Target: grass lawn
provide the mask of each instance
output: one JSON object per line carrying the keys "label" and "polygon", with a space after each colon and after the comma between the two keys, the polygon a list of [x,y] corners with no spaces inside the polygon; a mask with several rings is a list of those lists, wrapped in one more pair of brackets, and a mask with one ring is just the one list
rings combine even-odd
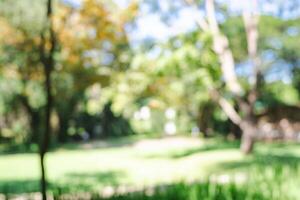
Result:
{"label": "grass lawn", "polygon": [[[257,144],[254,154],[250,156],[245,156],[241,154],[238,147],[238,143],[234,142],[225,142],[213,139],[207,140],[183,137],[173,137],[175,138],[153,139],[120,139],[103,142],[96,142],[74,145],[67,145],[56,149],[47,154],[46,161],[49,182],[53,185],[77,191],[92,191],[105,190],[111,187],[122,185],[126,186],[137,187],[151,186],[158,184],[165,184],[182,181],[193,181],[202,180],[209,176],[210,178],[217,177],[216,181],[228,181],[228,175],[234,175],[242,181],[253,172],[259,179],[260,170],[272,169],[271,176],[276,176],[276,169],[279,165],[281,172],[288,169],[291,180],[298,180],[298,166],[300,163],[300,145],[294,144]],[[2,154],[0,157],[0,193],[6,192],[14,193],[31,192],[38,191],[39,169],[39,162],[38,155],[33,153],[20,153],[16,154]],[[296,188],[295,182],[291,183]],[[290,186],[289,190],[294,190]],[[294,174],[293,169],[297,170]]]}

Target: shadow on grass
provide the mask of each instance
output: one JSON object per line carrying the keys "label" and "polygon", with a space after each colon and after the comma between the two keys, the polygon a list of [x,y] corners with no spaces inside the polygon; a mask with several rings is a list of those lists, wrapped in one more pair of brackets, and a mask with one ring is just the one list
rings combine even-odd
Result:
{"label": "shadow on grass", "polygon": [[[56,144],[52,144],[49,149],[49,152],[54,152],[61,149],[66,150],[79,150],[100,149],[105,149],[121,147],[128,147],[133,145],[137,142],[142,139],[147,138],[146,135],[142,135],[138,136],[127,136],[116,138],[98,139],[86,141],[76,142],[69,142],[61,144],[57,143]],[[12,144],[0,144],[0,155],[5,155],[16,154],[27,153],[25,154],[32,153],[38,153],[38,146],[35,144],[28,145]],[[152,137],[149,137],[155,139],[160,137],[157,136],[150,136]]]}
{"label": "shadow on grass", "polygon": [[290,171],[296,171],[300,169],[300,157],[289,153],[280,153],[282,154],[267,152],[269,153],[263,153],[257,152],[252,155],[241,161],[231,162],[225,162],[221,163],[214,168],[213,171],[217,172],[232,171],[243,171],[260,170],[264,170],[268,168],[271,168],[275,170],[280,170],[280,171],[284,168],[288,169]]}
{"label": "shadow on grass", "polygon": [[278,142],[273,142],[259,143],[259,145],[266,145],[267,143],[268,147],[275,148],[295,148],[300,147],[300,143],[299,142],[289,141],[282,141]]}
{"label": "shadow on grass", "polygon": [[[135,139],[117,138],[119,139],[112,140],[114,139],[102,140],[96,140],[84,142],[73,142],[62,144],[58,144],[52,145],[48,151],[49,152],[54,152],[61,149],[66,150],[80,150],[101,149],[106,149],[120,147],[125,147],[133,145],[136,141]],[[34,149],[29,146],[24,145],[14,146],[16,145],[3,144],[0,149],[0,155],[24,154],[38,154],[39,152],[38,150],[38,146],[34,145]]]}
{"label": "shadow on grass", "polygon": [[[127,177],[125,173],[121,171],[110,171],[106,172],[84,173],[70,173],[66,175],[62,181],[54,182],[48,182],[49,186],[48,190],[55,191],[63,192],[82,191],[93,191],[94,189],[98,189],[107,185],[111,186],[118,185],[120,179]],[[37,179],[33,180],[18,180],[4,181],[0,181],[0,193],[7,194],[15,194],[28,193],[39,192],[40,188],[39,181],[40,180]]]}
{"label": "shadow on grass", "polygon": [[203,152],[214,151],[221,150],[234,149],[238,149],[240,145],[240,142],[238,141],[219,141],[215,140],[201,146],[187,149],[183,150],[178,150],[169,152],[162,154],[152,154],[143,156],[143,157],[151,159],[159,158],[170,159],[179,159],[184,157],[191,156],[191,155]]}
{"label": "shadow on grass", "polygon": [[124,135],[124,137],[116,138],[103,139],[87,141],[85,142],[73,142],[62,144],[58,144],[52,147],[51,150],[51,151],[55,151],[60,149],[69,150],[80,150],[99,149],[105,149],[123,147],[129,147],[133,145],[138,141],[142,138],[141,137],[137,137],[129,136],[125,137]]}
{"label": "shadow on grass", "polygon": [[35,179],[32,179],[28,180],[18,180],[4,181],[0,181],[0,193],[7,194],[12,194],[27,193],[38,192],[39,190],[39,180]]}
{"label": "shadow on grass", "polygon": [[38,149],[37,145],[31,145],[31,146],[23,144],[0,144],[0,155],[9,155],[14,154],[27,153],[25,154],[32,153],[38,153]]}
{"label": "shadow on grass", "polygon": [[71,189],[73,190],[80,191],[90,191],[95,190],[108,185],[109,186],[117,186],[126,176],[125,172],[121,171],[109,171],[107,172],[86,173],[70,173],[66,175],[65,176],[63,183],[60,183],[59,186],[62,189],[67,191]]}

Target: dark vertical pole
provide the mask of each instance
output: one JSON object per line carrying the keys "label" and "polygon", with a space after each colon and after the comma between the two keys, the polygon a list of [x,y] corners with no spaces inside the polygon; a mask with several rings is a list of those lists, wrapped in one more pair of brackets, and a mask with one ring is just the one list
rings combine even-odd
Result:
{"label": "dark vertical pole", "polygon": [[[53,100],[51,92],[52,85],[51,80],[51,74],[53,69],[54,63],[54,53],[56,42],[52,24],[52,0],[47,0],[47,12],[46,25],[46,29],[41,35],[41,61],[43,65],[44,69],[45,81],[46,99],[47,101],[45,111],[45,131],[40,144],[40,155],[41,177],[41,188],[42,196],[43,200],[47,199],[46,191],[47,193],[47,187],[45,163],[45,156],[47,152],[51,136],[51,123],[50,125],[51,112]],[[45,45],[47,38],[48,38],[51,45],[49,49],[45,49]],[[45,37],[45,32],[49,33],[49,37]]]}

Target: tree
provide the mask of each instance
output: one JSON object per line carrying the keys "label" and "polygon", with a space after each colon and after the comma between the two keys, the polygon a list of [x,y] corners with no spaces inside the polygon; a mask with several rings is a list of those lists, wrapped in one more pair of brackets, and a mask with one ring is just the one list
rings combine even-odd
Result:
{"label": "tree", "polygon": [[41,43],[40,44],[40,60],[44,68],[45,80],[46,99],[45,126],[44,134],[41,141],[40,146],[40,154],[41,176],[41,189],[43,200],[47,200],[47,193],[46,195],[47,189],[46,175],[45,166],[45,156],[48,150],[49,143],[51,138],[51,128],[50,121],[52,106],[53,106],[52,87],[51,75],[55,64],[54,55],[57,45],[56,41],[56,37],[53,29],[52,0],[47,0],[47,7],[46,11],[47,11],[46,15],[45,28],[42,32],[40,38]]}
{"label": "tree", "polygon": [[[54,1],[56,10],[52,18],[56,44],[54,55],[56,63],[52,72],[51,79],[53,79],[52,88],[53,104],[52,117],[58,117],[58,127],[53,127],[53,132],[58,131],[57,140],[64,143],[68,138],[67,130],[70,122],[78,112],[86,112],[86,110],[78,110],[78,105],[89,102],[85,94],[86,90],[94,84],[98,84],[102,87],[108,86],[111,74],[125,70],[129,65],[131,54],[125,28],[134,18],[137,3],[133,1],[125,8],[121,8],[111,1],[101,1],[90,0],[82,2],[80,8],[75,8],[63,1]],[[43,63],[40,62],[42,38],[40,32],[44,33],[45,46],[48,53],[51,40],[47,25],[45,27],[44,18],[45,6],[43,1],[32,2],[28,0],[14,2],[7,0],[0,0],[1,31],[0,40],[1,44],[0,48],[1,54],[0,58],[3,74],[12,70],[17,75],[12,78],[18,82],[15,92],[11,98],[7,98],[2,95],[1,102],[5,103],[6,109],[12,106],[13,112],[5,111],[5,117],[15,114],[28,121],[30,126],[22,129],[29,144],[39,142],[43,126],[40,122],[44,120],[45,115],[44,108],[46,100],[46,92],[43,88],[45,76]],[[4,76],[3,82],[10,76]],[[21,109],[25,114],[18,114]]]}
{"label": "tree", "polygon": [[[70,107],[63,103],[61,107],[57,107],[61,128],[61,134],[66,134],[66,124],[72,115],[72,111],[80,97],[89,86],[95,83],[99,83],[103,86],[107,86],[110,74],[105,74],[99,73],[102,60],[99,61],[97,56],[88,56],[93,52],[97,53],[97,49],[104,50],[103,45],[105,42],[112,46],[113,48],[119,44],[126,44],[125,32],[124,28],[127,22],[131,20],[133,16],[127,16],[127,13],[134,12],[136,3],[134,3],[124,10],[114,11],[115,18],[111,18],[113,10],[108,10],[105,8],[115,4],[104,3],[93,0],[88,0],[84,2],[80,10],[72,13],[72,9],[64,8],[61,9],[61,15],[53,15],[52,8],[52,0],[47,0],[47,7],[46,24],[40,36],[40,60],[43,65],[44,69],[46,96],[45,127],[45,132],[41,144],[40,151],[42,175],[41,182],[43,198],[46,198],[46,178],[44,162],[44,158],[49,146],[51,135],[51,123],[50,125],[51,112],[54,105],[52,90],[53,86],[51,76],[55,73],[54,68],[57,63],[54,56],[58,52],[58,48],[65,56],[61,56],[60,64],[62,64],[63,72],[71,74],[77,83],[71,90],[71,95],[66,97],[72,105]],[[114,56],[121,53],[112,51]],[[68,114],[63,116],[67,112],[63,109],[67,109]],[[59,92],[59,84],[56,88]],[[59,105],[58,101],[55,103]]]}
{"label": "tree", "polygon": [[[211,92],[212,98],[216,100],[226,114],[231,120],[233,122],[240,127],[243,132],[242,138],[241,149],[244,153],[249,153],[253,150],[254,138],[257,131],[256,124],[256,120],[254,114],[254,104],[257,98],[257,91],[260,73],[259,66],[259,60],[257,56],[257,52],[258,30],[257,31],[258,18],[257,11],[251,12],[244,11],[243,16],[248,47],[248,54],[254,73],[255,81],[254,79],[253,89],[243,98],[245,91],[243,91],[242,87],[238,81],[235,69],[235,63],[232,51],[229,45],[229,39],[221,32],[216,18],[216,14],[214,0],[206,0],[205,5],[206,19],[202,18],[197,18],[197,23],[200,29],[211,34],[213,40],[213,44],[212,48],[219,58],[219,60],[223,74],[224,80],[227,86],[228,91],[235,97],[242,112],[243,112],[243,116],[238,113],[226,98],[225,99],[217,89],[218,88],[211,87]],[[198,8],[193,0],[186,0],[186,3],[196,9]],[[253,1],[255,5],[258,2]]]}
{"label": "tree", "polygon": [[[200,32],[210,35],[212,42],[210,47],[218,57],[220,68],[223,72],[223,76],[220,81],[224,82],[224,86],[219,84],[211,84],[209,88],[212,97],[220,106],[227,117],[245,132],[253,132],[248,134],[243,134],[242,145],[245,152],[251,151],[254,139],[258,132],[257,121],[262,108],[260,105],[263,104],[263,109],[268,109],[265,98],[267,92],[268,78],[274,74],[274,70],[279,68],[278,62],[283,64],[279,66],[281,71],[291,73],[290,65],[296,66],[298,62],[295,44],[299,35],[298,25],[294,24],[298,20],[297,9],[291,5],[297,5],[297,1],[292,1],[287,4],[280,0],[275,2],[276,11],[259,16],[258,7],[263,11],[264,7],[261,4],[267,4],[271,2],[261,0],[258,6],[256,1],[247,1],[248,9],[243,9],[242,18],[238,10],[232,12],[232,7],[219,1],[184,0],[186,1],[169,1],[163,5],[159,2],[153,1],[147,1],[150,5],[150,12],[154,12],[159,11],[160,16],[169,23],[172,19],[176,22],[176,17],[180,15],[181,9],[189,9],[193,13],[199,12],[199,15],[193,15],[197,26],[200,28]],[[246,135],[254,135],[250,137],[246,137]],[[202,40],[198,42],[202,45]],[[277,80],[281,77],[277,76]]]}
{"label": "tree", "polygon": [[[56,17],[56,29],[59,30],[57,37],[61,51],[59,63],[62,66],[53,74],[57,81],[54,83],[56,100],[54,104],[59,120],[59,125],[58,138],[59,142],[65,142],[68,137],[67,131],[69,122],[73,119],[77,112],[90,112],[84,107],[89,107],[92,98],[88,98],[85,93],[96,84],[102,88],[106,87],[110,85],[110,79],[116,74],[125,70],[130,62],[131,53],[125,28],[134,18],[137,7],[137,3],[133,0],[126,8],[121,8],[112,1],[102,1],[88,0],[82,2],[81,7],[77,9],[71,8],[65,5],[59,7],[59,13]],[[79,111],[77,108],[79,104],[84,104],[83,109]]]}
{"label": "tree", "polygon": [[[43,73],[40,67],[38,49],[39,33],[42,26],[42,22],[43,2],[40,1],[30,5],[30,1],[20,1],[14,2],[4,0],[0,2],[2,29],[0,38],[1,46],[1,57],[0,59],[3,75],[13,81],[19,81],[19,92],[15,94],[14,109],[7,114],[18,114],[22,110],[26,111],[18,118],[15,117],[14,124],[19,119],[28,120],[28,128],[23,128],[27,133],[22,142],[31,143],[38,143],[39,139],[39,132],[41,128],[39,121],[43,118],[42,110],[45,100],[42,85],[42,75]],[[6,76],[6,72],[13,71],[16,76]],[[3,106],[8,108],[12,104],[8,102]],[[30,14],[25,11],[29,9],[29,6],[33,13]],[[18,88],[14,88],[13,91]],[[30,92],[34,90],[34,93]]]}

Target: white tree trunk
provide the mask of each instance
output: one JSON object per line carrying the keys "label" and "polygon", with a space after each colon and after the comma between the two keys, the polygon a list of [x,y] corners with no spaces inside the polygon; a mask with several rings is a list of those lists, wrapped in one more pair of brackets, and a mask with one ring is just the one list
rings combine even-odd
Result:
{"label": "white tree trunk", "polygon": [[[214,2],[214,0],[205,0],[205,8],[207,19],[198,18],[196,21],[199,27],[204,31],[211,32],[213,39],[213,50],[218,55],[225,83],[230,92],[237,97],[239,101],[245,109],[245,116],[241,117],[228,100],[222,97],[216,89],[212,88],[212,95],[219,104],[224,112],[230,120],[241,128],[243,132],[241,150],[245,153],[249,153],[253,150],[254,139],[256,132],[256,125],[253,116],[253,105],[257,97],[255,88],[253,93],[251,93],[248,98],[249,102],[243,101],[240,97],[245,94],[238,80],[235,70],[235,64],[232,51],[229,46],[229,40],[225,35],[221,33],[216,17]],[[253,63],[253,68],[255,76],[255,85],[257,84],[258,70],[257,48],[258,32],[257,28],[258,20],[258,15],[247,13],[249,12],[244,12],[243,16],[244,16],[245,27],[247,36],[248,50],[249,57]],[[194,9],[198,9],[193,0],[185,0],[187,4],[191,5]],[[256,7],[257,2],[254,0],[254,7]]]}
{"label": "white tree trunk", "polygon": [[219,60],[221,65],[222,73],[223,71],[224,80],[229,90],[234,94],[240,96],[243,92],[242,88],[239,83],[235,72],[235,64],[232,52],[229,46],[228,38],[220,32],[218,23],[216,19],[215,9],[214,4],[214,0],[206,0],[206,5],[205,5],[210,31],[212,33],[213,41],[213,49],[218,56],[219,56]]}
{"label": "white tree trunk", "polygon": [[248,51],[249,57],[252,62],[254,74],[254,86],[248,97],[248,102],[244,101],[239,97],[243,95],[242,88],[237,79],[235,68],[235,64],[232,52],[230,48],[229,49],[228,39],[225,35],[221,34],[219,28],[216,18],[215,10],[214,5],[214,0],[206,0],[206,11],[208,19],[208,23],[213,37],[213,48],[215,52],[219,57],[222,69],[225,82],[229,89],[238,99],[240,106],[244,113],[244,116],[242,117],[236,112],[231,104],[227,102],[225,98],[220,97],[218,102],[227,116],[236,124],[240,127],[243,133],[242,137],[241,146],[241,151],[247,154],[252,152],[257,131],[254,113],[254,104],[257,98],[257,81],[259,72],[258,67],[257,47],[258,35],[257,25],[258,23],[258,15],[251,13],[245,12],[243,13],[247,38]]}

